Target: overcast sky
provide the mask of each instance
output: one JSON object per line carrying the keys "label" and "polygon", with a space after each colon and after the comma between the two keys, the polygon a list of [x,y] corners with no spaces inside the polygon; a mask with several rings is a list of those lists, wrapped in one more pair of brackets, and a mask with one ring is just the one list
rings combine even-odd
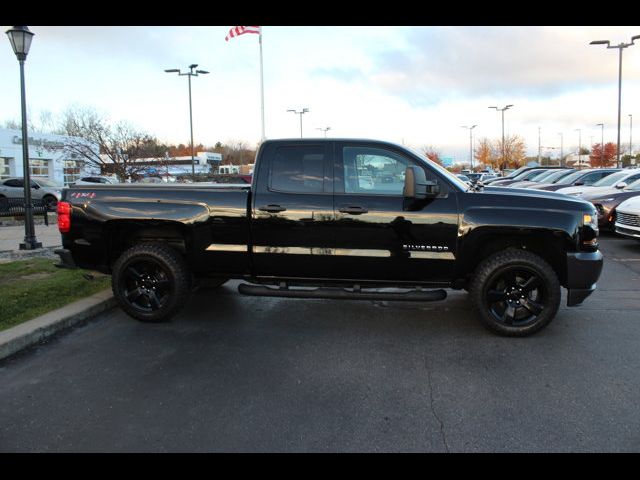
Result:
{"label": "overcast sky", "polygon": [[[324,135],[318,128],[330,126],[329,136],[384,139],[413,146],[434,145],[443,155],[468,160],[469,133],[460,126],[477,124],[473,137],[500,138],[501,114],[487,107],[514,104],[505,114],[505,132],[524,136],[530,156],[537,154],[539,126],[543,147],[560,147],[560,132],[564,133],[564,153],[578,147],[578,129],[582,129],[582,145],[600,141],[600,122],[605,123],[605,141],[616,141],[618,50],[588,45],[591,40],[606,39],[617,45],[640,33],[640,27],[286,27],[264,26],[263,35],[266,138],[299,137],[299,117],[285,110],[310,108],[303,118],[304,137]],[[114,120],[126,120],[167,142],[189,143],[188,79],[162,71],[195,63],[212,73],[192,79],[195,143],[213,144],[218,141],[243,140],[254,146],[260,139],[259,47],[257,35],[246,35],[224,42],[230,26],[210,27],[28,27],[36,34],[26,64],[27,100],[31,114],[36,118],[43,109],[57,114],[71,104],[94,106]],[[640,42],[623,51],[622,118],[622,144],[629,145],[629,113],[640,123]],[[0,51],[0,121],[20,118],[19,66],[7,39]],[[542,150],[556,157],[558,150]],[[640,142],[640,128],[634,136]]]}

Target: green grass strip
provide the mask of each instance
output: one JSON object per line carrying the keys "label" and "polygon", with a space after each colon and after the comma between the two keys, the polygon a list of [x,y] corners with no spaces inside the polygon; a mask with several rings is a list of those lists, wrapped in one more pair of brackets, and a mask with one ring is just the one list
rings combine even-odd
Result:
{"label": "green grass strip", "polygon": [[0,264],[0,331],[7,329],[55,309],[108,288],[110,284],[110,277],[97,277],[93,280],[87,280],[82,277],[84,270],[78,270],[58,269],[53,265],[58,262],[54,259],[35,258]]}

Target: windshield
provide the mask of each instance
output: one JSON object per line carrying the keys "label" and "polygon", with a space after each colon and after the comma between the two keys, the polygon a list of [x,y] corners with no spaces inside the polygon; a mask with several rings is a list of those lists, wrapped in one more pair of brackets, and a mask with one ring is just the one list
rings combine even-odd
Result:
{"label": "windshield", "polygon": [[518,180],[522,181],[523,180],[530,180],[541,173],[546,173],[546,171],[534,170],[530,170],[525,172],[514,178],[514,180]]}
{"label": "windshield", "polygon": [[537,175],[536,175],[530,179],[532,181],[539,182],[543,179],[546,178],[556,172],[553,170],[549,170],[541,172]]}
{"label": "windshield", "polygon": [[575,170],[570,169],[568,170],[563,170],[553,171],[553,173],[544,179],[544,182],[547,183],[552,184],[550,183],[555,183],[562,178],[574,172]]}
{"label": "windshield", "polygon": [[620,171],[620,172],[613,173],[609,175],[594,183],[593,186],[596,187],[612,186],[613,185],[626,176],[629,175],[629,172]]}
{"label": "windshield", "polygon": [[62,188],[62,185],[59,184],[51,180],[42,178],[34,178],[33,180],[41,186],[44,187]]}
{"label": "windshield", "polygon": [[565,177],[557,182],[555,182],[559,185],[567,185],[571,184],[576,180],[582,176],[587,172],[587,170],[583,170],[581,171],[577,171]]}
{"label": "windshield", "polygon": [[521,174],[524,170],[528,169],[530,167],[524,166],[523,166],[510,173],[510,174],[503,178],[507,179],[511,179],[516,177]]}

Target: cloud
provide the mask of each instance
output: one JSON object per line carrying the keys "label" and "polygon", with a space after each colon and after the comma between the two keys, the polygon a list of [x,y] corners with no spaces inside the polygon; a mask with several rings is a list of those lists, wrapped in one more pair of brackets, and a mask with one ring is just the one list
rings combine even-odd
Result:
{"label": "cloud", "polygon": [[[617,56],[588,45],[589,41],[604,33],[600,30],[570,27],[423,27],[406,30],[407,48],[389,49],[375,56],[375,66],[372,72],[372,82],[390,93],[401,96],[418,105],[428,105],[438,101],[446,101],[483,95],[516,95],[534,97],[547,97],[611,82],[615,73],[611,67]],[[639,78],[638,62],[628,67],[627,78]],[[634,29],[616,30],[616,35],[628,41]]]}

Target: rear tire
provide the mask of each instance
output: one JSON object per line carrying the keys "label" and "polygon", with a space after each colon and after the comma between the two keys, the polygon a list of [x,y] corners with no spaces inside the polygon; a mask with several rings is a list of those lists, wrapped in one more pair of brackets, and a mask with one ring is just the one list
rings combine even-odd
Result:
{"label": "rear tire", "polygon": [[549,264],[539,256],[524,250],[509,249],[495,254],[486,259],[479,264],[470,285],[471,300],[481,322],[488,329],[502,336],[522,337],[530,335],[546,327],[556,315],[560,305],[560,285],[556,274]]}
{"label": "rear tire", "polygon": [[112,276],[112,288],[114,295],[120,306],[128,315],[140,321],[154,323],[167,321],[179,311],[185,304],[190,292],[190,274],[185,261],[177,251],[165,245],[159,244],[141,244],[126,250],[118,259],[114,265]]}
{"label": "rear tire", "polygon": [[58,201],[56,197],[51,195],[47,195],[43,197],[43,203],[45,204],[47,211],[56,211],[56,209]]}

